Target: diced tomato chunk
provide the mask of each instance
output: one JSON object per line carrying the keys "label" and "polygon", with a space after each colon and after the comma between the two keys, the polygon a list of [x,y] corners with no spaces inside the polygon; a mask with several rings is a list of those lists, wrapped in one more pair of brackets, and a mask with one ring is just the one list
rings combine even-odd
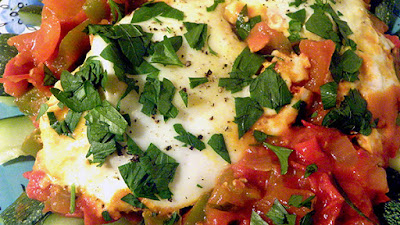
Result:
{"label": "diced tomato chunk", "polygon": [[309,74],[310,76],[310,80],[304,86],[314,92],[319,92],[320,86],[324,84],[333,80],[329,69],[331,61],[332,56],[335,50],[335,44],[332,40],[318,41],[306,40],[302,40],[299,45],[301,54],[302,53],[308,56],[310,61],[311,67]]}

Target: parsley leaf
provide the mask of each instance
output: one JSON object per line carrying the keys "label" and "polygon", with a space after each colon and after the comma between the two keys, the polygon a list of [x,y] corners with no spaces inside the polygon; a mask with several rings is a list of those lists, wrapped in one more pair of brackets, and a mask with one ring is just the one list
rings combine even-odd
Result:
{"label": "parsley leaf", "polygon": [[312,202],[311,202],[316,196],[314,195],[309,197],[303,201],[303,196],[301,195],[292,195],[289,200],[287,204],[293,206],[297,208],[304,207],[311,209]]}
{"label": "parsley leaf", "polygon": [[261,143],[265,141],[268,137],[268,135],[261,131],[255,130],[253,131],[253,135],[256,140],[256,141]]}
{"label": "parsley leaf", "polygon": [[306,2],[308,0],[294,0],[293,2],[289,3],[289,6],[293,6],[298,7],[302,4]]}
{"label": "parsley leaf", "polygon": [[353,82],[359,79],[358,77],[359,71],[362,65],[363,59],[356,54],[355,51],[349,49],[349,50],[345,51],[341,56],[337,52],[333,55],[330,67],[330,70],[335,81],[338,83],[342,80]]}
{"label": "parsley leaf", "polygon": [[249,48],[247,47],[246,47],[235,60],[230,73],[230,77],[233,78],[239,78],[244,79],[249,78],[253,75],[256,74],[262,65],[263,62],[265,61],[263,57],[257,54],[251,52]]}
{"label": "parsley leaf", "polygon": [[207,12],[210,12],[215,10],[216,9],[218,5],[225,2],[225,0],[214,0],[214,1],[213,5],[210,6],[206,8]]}
{"label": "parsley leaf", "polygon": [[44,74],[45,76],[43,81],[43,85],[46,86],[53,86],[58,80],[55,76],[53,72],[45,65],[43,65],[44,67]]}
{"label": "parsley leaf", "polygon": [[208,28],[207,24],[202,23],[198,23],[184,22],[184,26],[186,27],[187,31],[184,35],[184,36],[192,49],[193,48],[197,50],[201,50],[204,46],[207,40],[208,36],[207,34]]}
{"label": "parsley leaf", "polygon": [[358,90],[352,88],[341,103],[339,108],[335,108],[328,112],[322,121],[322,125],[325,126],[339,129],[341,131],[346,134],[351,134],[355,132],[358,132],[364,135],[369,135],[372,131],[371,122],[372,118],[372,114],[367,108],[367,102],[362,97]]}
{"label": "parsley leaf", "polygon": [[304,178],[307,178],[308,177],[315,172],[319,171],[318,170],[318,166],[314,163],[309,165],[306,168],[305,175],[304,173]]}
{"label": "parsley leaf", "polygon": [[292,95],[286,83],[278,73],[272,68],[268,67],[255,79],[254,79],[250,85],[250,96],[259,102],[261,106],[273,109],[277,111],[285,105],[289,104],[293,96]]}
{"label": "parsley leaf", "polygon": [[293,151],[293,150],[286,148],[278,146],[275,146],[268,143],[264,143],[264,146],[267,147],[276,154],[279,160],[281,167],[281,174],[283,175],[287,173],[289,165],[288,163],[289,157]]}
{"label": "parsley leaf", "polygon": [[250,225],[268,225],[268,223],[263,220],[260,215],[253,210],[252,211],[250,222]]}
{"label": "parsley leaf", "polygon": [[173,98],[176,90],[172,82],[165,78],[161,81],[156,77],[155,79],[151,76],[147,76],[143,91],[140,96],[139,101],[143,106],[141,111],[148,116],[156,114],[157,110],[164,116],[165,121],[170,118],[174,118],[178,115],[179,111],[172,103]]}
{"label": "parsley leaf", "polygon": [[245,5],[242,9],[237,18],[236,25],[236,31],[241,40],[245,40],[249,34],[251,30],[257,23],[261,22],[261,16],[259,16],[253,17],[249,19],[248,16],[248,12],[247,5]]}
{"label": "parsley leaf", "polygon": [[301,40],[301,38],[300,33],[306,18],[306,13],[305,9],[302,9],[295,12],[286,14],[291,20],[289,23],[289,34],[290,34],[288,38],[291,42],[296,42]]}
{"label": "parsley leaf", "polygon": [[71,136],[71,135],[74,131],[81,117],[82,113],[69,110],[65,118],[66,119],[62,121],[58,121],[54,113],[52,112],[48,112],[47,115],[48,116],[51,127],[60,135],[64,135]]}
{"label": "parsley leaf", "polygon": [[182,100],[187,108],[188,106],[188,94],[186,90],[187,89],[182,89],[179,91],[179,95],[180,95]]}
{"label": "parsley leaf", "polygon": [[113,19],[112,20],[113,24],[119,22],[125,15],[124,10],[124,6],[123,4],[119,4],[112,0],[109,0],[108,3],[110,7],[110,9],[112,16]]}
{"label": "parsley leaf", "polygon": [[265,61],[263,57],[257,54],[251,52],[247,46],[235,60],[229,78],[220,78],[219,83],[219,87],[223,87],[232,92],[233,93],[241,91],[243,87],[249,85],[252,79],[251,76],[255,75],[259,70],[263,62]]}
{"label": "parsley leaf", "polygon": [[182,38],[181,36],[175,37],[180,39],[181,40],[177,43],[181,43],[180,44],[178,49],[174,48],[173,43],[172,45],[171,39],[164,36],[163,41],[159,42],[154,45],[154,52],[152,56],[151,61],[153,63],[159,63],[165,66],[166,65],[174,65],[178,66],[183,67],[184,65],[180,60],[176,52],[180,47],[182,44]]}
{"label": "parsley leaf", "polygon": [[85,117],[89,124],[94,123],[102,123],[108,125],[109,131],[114,134],[117,135],[123,135],[125,132],[128,124],[126,120],[124,118],[108,101],[103,101],[102,105],[99,106],[95,108],[88,112],[88,113]]}
{"label": "parsley leaf", "polygon": [[279,202],[276,198],[273,205],[266,215],[269,218],[276,224],[282,224],[294,225],[296,221],[296,215],[294,214],[289,214],[286,210],[284,206]]}
{"label": "parsley leaf", "polygon": [[174,138],[188,145],[201,151],[202,149],[203,151],[206,147],[204,143],[198,138],[192,134],[186,131],[181,124],[174,124],[174,129],[179,135],[180,136],[175,136]]}
{"label": "parsley leaf", "polygon": [[44,103],[42,104],[41,104],[36,120],[37,121],[46,113],[49,108],[48,104]]}
{"label": "parsley leaf", "polygon": [[325,110],[328,109],[335,107],[336,105],[337,92],[338,84],[335,82],[329,82],[320,86],[321,99],[323,104],[323,107]]}
{"label": "parsley leaf", "polygon": [[151,3],[144,4],[138,9],[135,11],[132,17],[131,23],[136,23],[149,20],[153,18],[158,16],[162,17],[171,18],[179,20],[183,20],[184,16],[183,12],[172,7],[168,5],[164,2],[149,2]]}
{"label": "parsley leaf", "polygon": [[208,82],[209,81],[207,77],[189,77],[190,87],[191,88],[193,89],[194,88],[200,85]]}
{"label": "parsley leaf", "polygon": [[145,204],[142,203],[138,198],[133,195],[129,193],[130,194],[128,194],[121,198],[121,200],[135,207],[135,208],[139,208],[142,209],[146,208]]}
{"label": "parsley leaf", "polygon": [[246,98],[235,98],[235,106],[236,114],[234,122],[239,125],[238,126],[238,133],[240,139],[253,125],[263,114],[265,112],[258,102],[253,99],[249,97],[244,97]]}
{"label": "parsley leaf", "polygon": [[334,41],[336,43],[340,43],[340,38],[338,34],[333,30],[333,26],[332,22],[329,17],[324,13],[326,12],[321,9],[314,9],[314,12],[310,17],[305,24],[307,30],[325,39],[330,39]]}
{"label": "parsley leaf", "polygon": [[141,197],[155,200],[164,199],[168,199],[172,197],[172,192],[170,191],[168,186],[173,180],[176,169],[179,164],[171,157],[159,150],[154,144],[150,144],[150,145],[142,157],[141,156],[137,162],[130,162],[119,167],[119,171],[125,182],[137,199]]}
{"label": "parsley leaf", "polygon": [[222,134],[214,134],[210,139],[208,142],[208,145],[210,145],[216,153],[222,157],[226,162],[231,163],[231,162],[228,150],[227,149],[224,138]]}

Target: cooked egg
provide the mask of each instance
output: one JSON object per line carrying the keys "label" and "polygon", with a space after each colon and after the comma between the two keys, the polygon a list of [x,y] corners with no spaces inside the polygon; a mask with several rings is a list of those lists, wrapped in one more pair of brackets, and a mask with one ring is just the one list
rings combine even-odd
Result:
{"label": "cooked egg", "polygon": [[[306,7],[310,15],[309,3],[303,5],[299,8],[289,7],[289,1],[279,0],[245,0],[241,1],[231,0],[219,5],[215,11],[207,12],[206,7],[213,4],[213,0],[196,1],[184,0],[169,1],[171,6],[184,12],[185,16],[184,21],[208,24],[209,39],[207,45],[201,50],[192,49],[183,37],[183,46],[176,52],[184,67],[152,64],[160,70],[159,78],[168,78],[178,90],[186,90],[189,98],[187,108],[177,92],[172,103],[180,110],[177,117],[166,121],[159,115],[149,117],[141,112],[142,105],[138,101],[140,95],[133,91],[121,101],[121,112],[129,114],[132,121],[127,133],[144,150],[152,143],[179,163],[173,182],[169,186],[173,194],[172,199],[159,201],[146,199],[141,199],[150,209],[165,212],[171,212],[194,204],[202,194],[211,190],[221,171],[229,165],[209,145],[202,151],[192,149],[174,138],[177,134],[172,125],[179,123],[189,132],[199,137],[206,143],[213,134],[220,133],[224,135],[227,146],[232,162],[238,161],[252,140],[238,138],[237,126],[234,122],[235,112],[234,97],[249,96],[248,89],[234,95],[218,86],[219,77],[228,77],[235,59],[246,46],[244,42],[240,41],[231,27],[244,4],[248,4],[253,13],[262,13],[263,20],[268,21],[269,26],[288,35],[288,24],[290,20],[285,14]],[[118,217],[120,211],[129,211],[135,209],[118,199],[130,191],[118,171],[118,167],[128,162],[132,156],[114,154],[106,159],[105,164],[100,167],[90,163],[86,157],[90,145],[87,139],[85,120],[82,118],[72,138],[58,134],[51,128],[47,116],[43,116],[39,124],[42,132],[43,148],[38,154],[34,169],[45,171],[53,184],[70,187],[74,183],[79,193],[95,197],[101,206],[98,215],[105,209],[114,217]],[[389,49],[385,49],[381,43],[383,37],[375,32],[369,19],[362,0],[340,0],[333,6],[343,14],[343,19],[347,21],[354,32],[352,37],[360,47],[358,53],[365,61],[360,77],[361,83],[356,84],[363,94],[367,96],[374,91],[388,89],[392,84],[399,85],[394,71],[387,71],[389,61]],[[303,88],[296,94],[291,104],[287,106],[276,115],[264,115],[254,126],[269,134],[278,135],[287,130],[297,117],[297,110],[291,107],[299,100],[310,101],[311,92]],[[108,45],[100,36],[95,36],[88,57],[93,56],[100,61],[109,75],[109,81],[103,96],[115,106],[126,88],[126,84],[119,81],[115,75],[112,63],[102,58],[99,53]],[[152,41],[161,41],[163,37],[182,36],[186,31],[182,21],[168,18],[160,17],[136,24],[146,32],[154,34]],[[310,65],[305,55],[287,56],[275,51],[274,55],[291,61],[292,66],[286,68],[282,67],[282,71],[286,71],[284,77],[289,86],[294,82],[300,82],[308,78],[307,71]],[[209,82],[190,89],[189,77],[207,77]],[[58,108],[56,98],[49,99],[50,110],[60,117],[65,116],[65,112]],[[146,77],[142,75],[134,75],[140,87],[143,87]],[[303,30],[302,36],[320,40],[315,35]],[[131,20],[131,15],[119,22],[128,24]],[[216,54],[211,54],[208,45]],[[375,140],[363,141],[372,144]]]}

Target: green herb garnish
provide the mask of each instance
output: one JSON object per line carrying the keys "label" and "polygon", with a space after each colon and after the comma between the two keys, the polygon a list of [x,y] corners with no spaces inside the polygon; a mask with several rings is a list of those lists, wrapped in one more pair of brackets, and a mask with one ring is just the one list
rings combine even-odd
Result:
{"label": "green herb garnish", "polygon": [[175,136],[174,138],[188,145],[201,151],[202,149],[203,151],[206,147],[204,143],[198,138],[192,134],[186,131],[181,124],[174,124],[174,129],[179,135],[180,136]]}
{"label": "green herb garnish", "polygon": [[279,160],[281,168],[281,174],[283,175],[287,173],[289,165],[288,163],[289,159],[289,157],[293,151],[293,150],[286,148],[278,146],[275,146],[268,143],[264,142],[264,146],[268,147],[269,149],[275,153]]}
{"label": "green herb garnish", "polygon": [[222,157],[226,162],[231,163],[231,161],[228,150],[227,149],[224,138],[222,134],[214,134],[210,139],[208,142],[208,145],[210,145],[216,153]]}

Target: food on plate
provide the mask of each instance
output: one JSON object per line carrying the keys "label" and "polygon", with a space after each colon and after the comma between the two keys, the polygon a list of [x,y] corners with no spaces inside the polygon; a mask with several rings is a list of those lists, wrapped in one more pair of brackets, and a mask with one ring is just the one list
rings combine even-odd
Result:
{"label": "food on plate", "polygon": [[[58,55],[43,42],[40,55],[34,48],[19,48],[25,39],[19,36],[11,41],[20,50],[2,79],[6,91],[15,96],[22,96],[31,86],[50,97],[32,113],[40,131],[42,149],[38,151],[33,169],[24,175],[30,180],[26,190],[28,197],[44,202],[44,210],[74,217],[83,217],[86,225],[109,223],[124,217],[132,223],[161,224],[372,224],[379,222],[373,207],[390,200],[385,193],[389,192],[385,169],[400,147],[398,119],[400,86],[395,67],[394,53],[400,46],[398,37],[384,34],[388,27],[368,11],[368,2],[359,0],[325,1],[205,0],[148,1],[123,18],[120,10],[107,22],[91,23],[90,19],[74,24],[91,47],[83,63],[72,72],[68,72],[75,60],[58,67],[56,63],[63,48],[60,42]],[[43,86],[43,77],[34,81],[31,75],[38,68],[60,80],[52,86]],[[48,20],[58,21],[54,14],[45,11],[44,24],[36,35],[46,35],[56,31]],[[25,60],[30,66],[21,71],[17,60]],[[67,45],[63,51],[80,51],[84,48]],[[57,49],[57,41],[52,41],[51,48]],[[73,10],[82,14],[80,6]]]}

